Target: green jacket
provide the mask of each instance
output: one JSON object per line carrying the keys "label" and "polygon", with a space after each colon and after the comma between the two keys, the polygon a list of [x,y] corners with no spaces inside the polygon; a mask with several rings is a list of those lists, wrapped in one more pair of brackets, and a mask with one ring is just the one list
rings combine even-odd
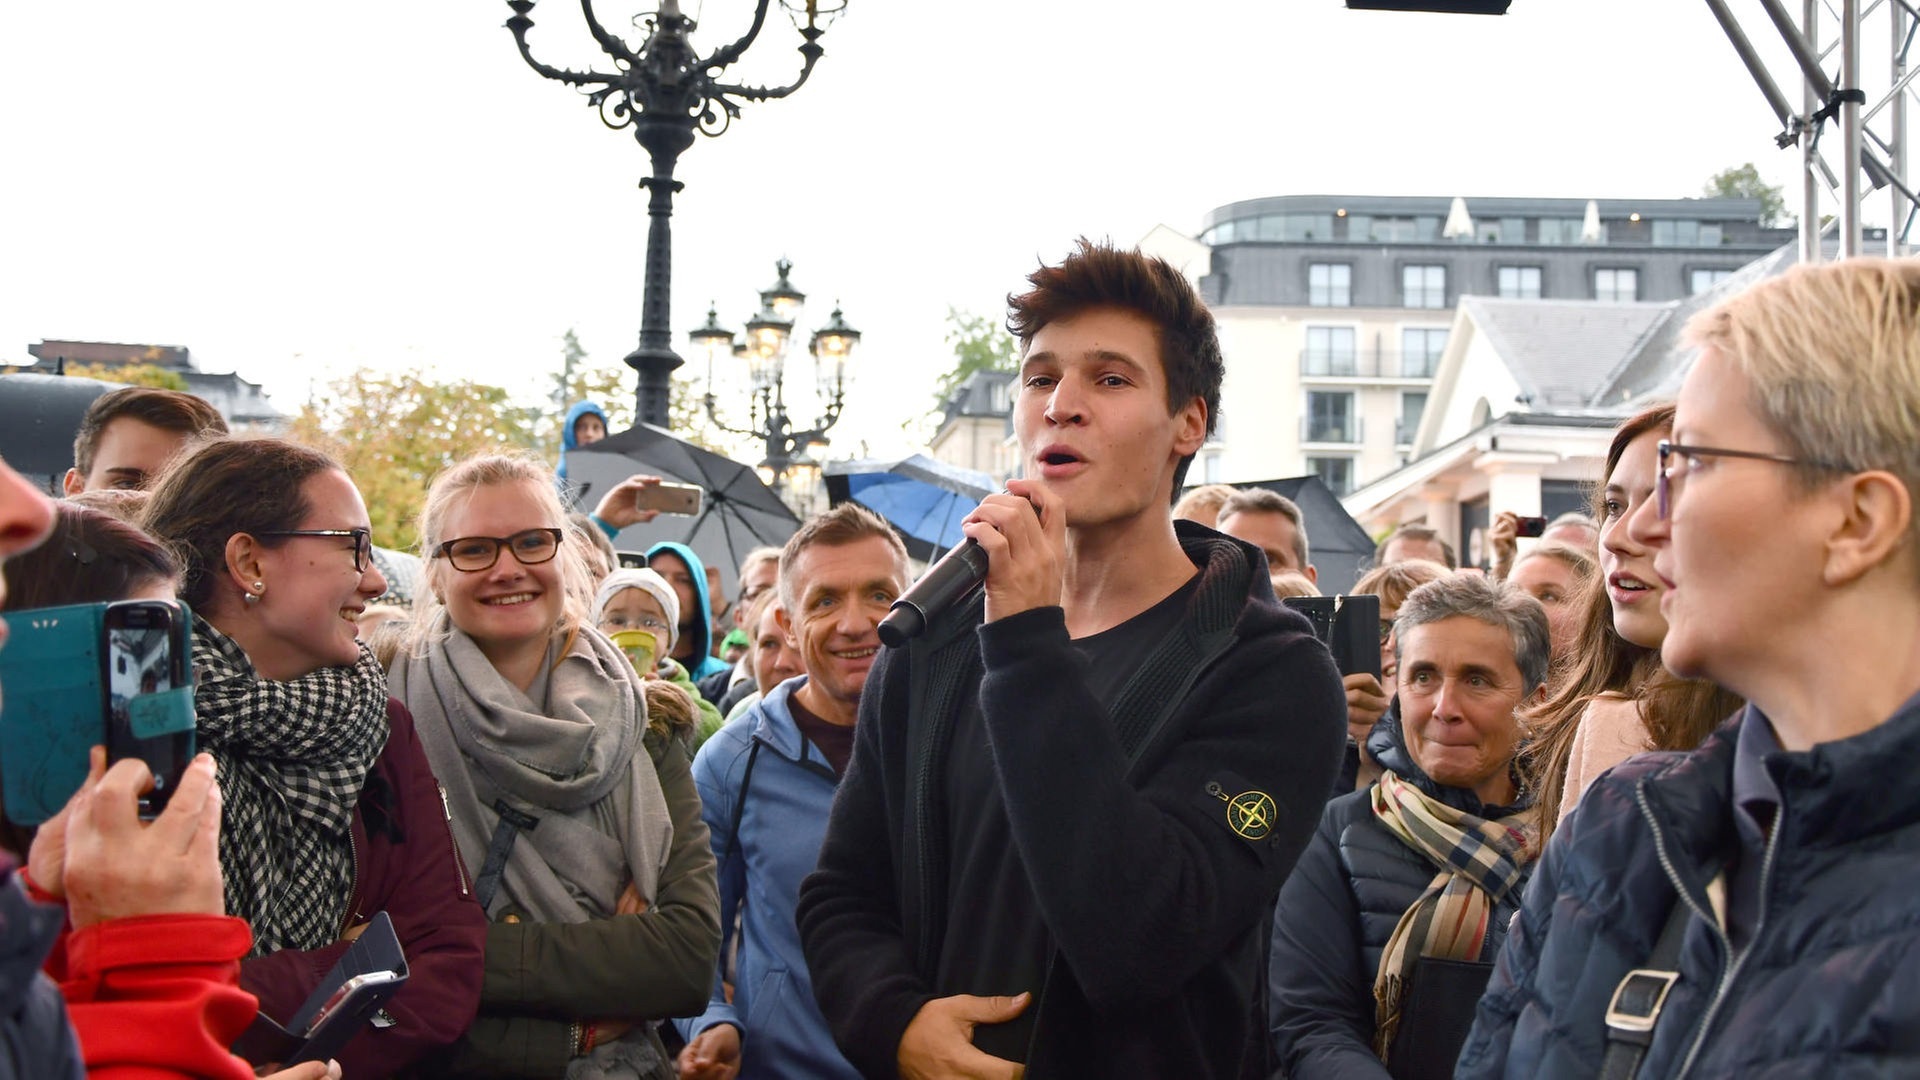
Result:
{"label": "green jacket", "polygon": [[[672,820],[673,842],[659,882],[657,903],[645,913],[570,924],[497,921],[488,928],[480,1015],[448,1061],[447,1074],[483,1078],[558,1078],[564,1076],[572,1051],[572,1023],[604,1019],[656,1020],[699,1013],[705,1008],[721,941],[714,861],[684,738],[653,730],[645,737]],[[672,1058],[663,1054],[668,1066],[661,1080],[674,1076]]]}

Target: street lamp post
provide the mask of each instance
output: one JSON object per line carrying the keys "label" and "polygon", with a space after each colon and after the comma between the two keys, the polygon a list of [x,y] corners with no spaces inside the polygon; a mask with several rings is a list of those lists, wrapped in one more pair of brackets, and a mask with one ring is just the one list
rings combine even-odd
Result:
{"label": "street lamp post", "polygon": [[[814,361],[816,389],[824,410],[811,427],[798,431],[785,402],[786,360],[792,344],[794,327],[806,297],[789,282],[791,262],[783,258],[776,263],[778,279],[760,294],[760,308],[746,324],[742,341],[736,346],[733,332],[720,325],[715,307],[710,306],[706,323],[689,333],[690,343],[705,350],[707,361],[707,390],[703,403],[708,416],[720,430],[764,442],[763,466],[772,472],[775,491],[785,495],[787,472],[804,461],[807,448],[828,443],[827,433],[837,422],[844,402],[848,363],[862,335],[847,323],[837,303],[827,322],[810,336],[807,348]],[[751,380],[750,428],[731,427],[721,418],[714,389],[715,361],[732,355],[746,360]]]}
{"label": "street lamp post", "polygon": [[723,82],[717,77],[744,54],[760,33],[773,0],[756,0],[752,22],[742,37],[701,58],[688,37],[697,24],[681,13],[679,0],[660,0],[658,12],[633,19],[648,35],[638,51],[604,28],[594,14],[592,0],[581,0],[588,31],[616,69],[615,73],[579,72],[554,67],[534,59],[527,40],[535,0],[507,0],[514,14],[506,22],[525,61],[541,76],[591,91],[586,96],[610,129],[633,128],[636,139],[649,155],[653,172],[639,183],[650,192],[642,319],[638,347],[623,359],[638,372],[637,415],[642,422],[668,427],[671,373],[683,362],[671,347],[671,196],[683,186],[672,177],[679,155],[693,143],[695,133],[719,136],[740,113],[739,99],[758,101],[786,97],[806,81],[823,51],[818,41],[832,17],[845,8],[845,0],[779,0],[792,13],[803,42],[798,48],[805,62],[791,85],[773,88]]}

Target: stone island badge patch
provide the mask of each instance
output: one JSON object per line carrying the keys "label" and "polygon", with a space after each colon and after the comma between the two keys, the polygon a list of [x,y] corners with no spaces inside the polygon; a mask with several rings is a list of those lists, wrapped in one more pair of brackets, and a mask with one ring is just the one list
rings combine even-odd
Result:
{"label": "stone island badge patch", "polygon": [[1235,834],[1248,841],[1262,841],[1270,835],[1277,816],[1277,805],[1271,796],[1258,790],[1249,790],[1234,794],[1214,780],[1206,785],[1207,793],[1225,804],[1226,824]]}

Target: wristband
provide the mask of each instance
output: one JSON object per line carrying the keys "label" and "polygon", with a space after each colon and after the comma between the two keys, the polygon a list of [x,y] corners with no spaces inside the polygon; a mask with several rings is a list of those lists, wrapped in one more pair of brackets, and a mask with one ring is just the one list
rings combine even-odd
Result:
{"label": "wristband", "polygon": [[569,1033],[570,1058],[584,1056],[585,1050],[582,1045],[585,1037],[585,1033],[582,1022],[576,1021],[571,1023]]}
{"label": "wristband", "polygon": [[585,1027],[584,1041],[581,1052],[582,1056],[591,1053],[597,1042],[595,1025],[588,1023]]}

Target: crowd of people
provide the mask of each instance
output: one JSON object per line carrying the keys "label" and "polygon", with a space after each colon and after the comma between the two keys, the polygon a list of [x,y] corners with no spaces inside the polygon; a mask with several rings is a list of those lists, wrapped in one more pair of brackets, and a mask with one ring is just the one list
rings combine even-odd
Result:
{"label": "crowd of people", "polygon": [[[569,1080],[909,1077],[1905,1076],[1920,1062],[1920,997],[1910,896],[1920,879],[1920,806],[1902,769],[1920,753],[1920,264],[1868,259],[1791,270],[1705,312],[1686,331],[1698,354],[1675,401],[1638,412],[1615,430],[1588,511],[1542,523],[1496,507],[1485,567],[1464,566],[1435,522],[1397,527],[1347,594],[1378,598],[1380,648],[1347,671],[1283,597],[1321,594],[1305,515],[1275,492],[1207,485],[1173,498],[1218,419],[1224,365],[1212,317],[1185,278],[1161,260],[1086,242],[1009,300],[1021,361],[1012,417],[1023,468],[963,526],[988,556],[984,583],[902,648],[882,648],[876,629],[914,573],[888,522],[851,502],[804,521],[784,546],[746,555],[733,601],[692,548],[661,542],[630,567],[611,542],[652,516],[639,475],[576,512],[564,477],[531,454],[498,452],[447,464],[427,490],[414,554],[378,548],[355,480],[326,454],[278,439],[232,437],[211,407],[186,394],[129,387],[101,396],[87,415],[57,504],[0,465],[0,610],[175,597],[189,609],[198,755],[150,822],[139,815],[151,768],[95,750],[81,790],[51,820],[0,832],[0,1077],[565,1077]],[[407,980],[332,1060],[283,1068],[243,1037],[261,1016],[286,1020],[382,913],[406,953]],[[567,415],[569,450],[606,436],[605,414],[587,405]]]}

